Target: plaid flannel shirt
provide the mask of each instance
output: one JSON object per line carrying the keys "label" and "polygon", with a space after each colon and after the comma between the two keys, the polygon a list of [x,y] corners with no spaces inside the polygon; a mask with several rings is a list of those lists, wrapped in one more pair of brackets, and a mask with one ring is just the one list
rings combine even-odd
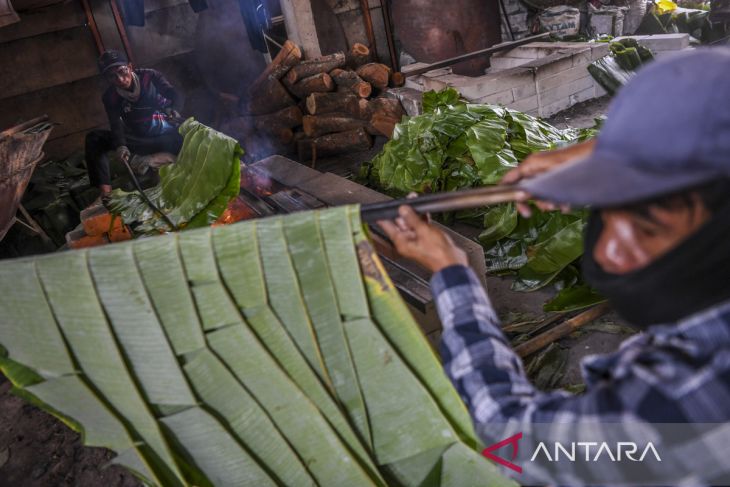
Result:
{"label": "plaid flannel shirt", "polygon": [[[487,444],[503,439],[506,430],[494,425],[512,424],[524,429],[537,423],[580,424],[588,420],[604,424],[628,421],[651,423],[727,423],[730,419],[730,302],[726,302],[670,325],[655,326],[624,341],[616,353],[586,357],[581,364],[586,386],[586,392],[577,396],[564,391],[540,392],[527,379],[521,359],[517,356],[501,331],[498,318],[484,289],[472,270],[463,266],[452,266],[435,274],[430,282],[443,326],[441,353],[445,370],[470,412],[478,435]],[[579,486],[581,478],[575,472],[562,472],[548,480]],[[692,455],[713,457],[700,444]]]}

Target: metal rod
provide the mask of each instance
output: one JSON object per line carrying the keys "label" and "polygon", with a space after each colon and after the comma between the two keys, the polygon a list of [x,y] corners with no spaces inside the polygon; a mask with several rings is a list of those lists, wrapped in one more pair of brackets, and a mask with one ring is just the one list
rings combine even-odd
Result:
{"label": "metal rod", "polygon": [[129,40],[127,36],[126,30],[122,19],[119,8],[116,0],[110,0],[110,4],[112,11],[115,23],[128,59],[130,63],[135,64],[134,58]]}
{"label": "metal rod", "polygon": [[533,42],[542,39],[549,37],[551,33],[545,33],[513,41],[497,44],[491,47],[447,59],[433,63],[427,66],[402,73],[406,77],[420,75],[433,70],[451,66],[460,62],[470,60],[482,56],[509,49]]}
{"label": "metal rod", "polygon": [[148,196],[143,189],[136,176],[127,159],[121,158],[122,161],[126,168],[137,191],[148,206],[155,212],[159,214],[172,231],[177,231],[179,230],[176,225],[172,222],[166,214],[150,200]]}
{"label": "metal rod", "polygon": [[515,41],[514,32],[509,19],[509,15],[508,15],[504,4],[504,0],[499,0],[500,9],[503,15],[508,31],[509,32],[511,41]]}
{"label": "metal rod", "polygon": [[374,60],[377,60],[378,58],[376,42],[373,27],[372,19],[369,6],[369,0],[360,0],[360,4],[363,14],[363,18],[365,26],[366,32],[370,45],[369,47],[372,52]]}
{"label": "metal rod", "polygon": [[103,43],[101,36],[88,0],[81,0],[82,5],[86,16],[89,27],[90,28],[99,54],[103,53],[105,49]]}
{"label": "metal rod", "polygon": [[392,219],[398,217],[398,208],[403,205],[411,206],[416,212],[420,214],[446,212],[480,207],[520,200],[526,196],[526,192],[515,186],[493,186],[442,193],[429,194],[411,198],[398,199],[361,206],[361,217],[364,222],[373,223],[382,220]]}
{"label": "metal rod", "polygon": [[395,47],[395,43],[392,29],[390,9],[390,0],[381,0],[381,6],[384,23],[386,38],[391,59],[391,66],[394,73],[399,72],[400,70],[400,66]]}

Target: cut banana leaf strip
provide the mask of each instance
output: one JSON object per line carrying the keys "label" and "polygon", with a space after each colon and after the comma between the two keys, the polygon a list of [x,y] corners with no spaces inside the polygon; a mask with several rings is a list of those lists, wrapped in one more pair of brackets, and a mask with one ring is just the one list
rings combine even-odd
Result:
{"label": "cut banana leaf strip", "polygon": [[330,275],[336,294],[340,312],[343,320],[370,317],[370,312],[364,286],[360,272],[356,249],[353,245],[353,231],[350,220],[350,212],[357,212],[358,208],[350,207],[339,207],[319,214],[320,229],[325,246],[327,260],[331,275]]}
{"label": "cut banana leaf strip", "polygon": [[316,212],[296,214],[296,218],[288,218],[284,228],[289,251],[291,255],[310,318],[314,325],[317,341],[339,402],[343,405],[367,447],[373,443],[363,397],[360,390],[351,354],[343,327],[333,285],[330,279],[330,272],[324,254],[324,248],[318,229]]}
{"label": "cut banana leaf strip", "polygon": [[[373,438],[373,445],[378,465],[388,464],[455,442],[458,438],[448,421],[440,413],[438,405],[411,372],[369,319],[359,319],[345,323],[345,328],[356,366],[359,380],[366,402]],[[387,382],[382,377],[389,377]]]}
{"label": "cut banana leaf strip", "polygon": [[151,480],[161,485],[161,480],[166,480],[172,485],[185,485],[173,479],[157,478],[138,451],[132,439],[122,423],[118,420],[83,382],[78,376],[66,376],[49,380],[28,388],[28,392],[53,410],[72,420],[75,424],[84,425],[80,430],[85,444],[91,446],[104,447],[122,453],[114,460],[143,478]]}
{"label": "cut banana leaf strip", "polygon": [[169,235],[160,238],[139,240],[134,243],[134,254],[143,280],[158,316],[177,356],[181,356],[204,347],[205,342],[179,253],[176,235]]}
{"label": "cut banana leaf strip", "polygon": [[254,223],[259,240],[259,248],[268,294],[270,296],[269,303],[272,309],[284,325],[311,366],[326,386],[331,390],[333,386],[330,378],[326,371],[321,353],[317,344],[314,328],[308,316],[293,266],[289,255],[283,230],[282,218],[269,218]]}
{"label": "cut banana leaf strip", "polygon": [[8,352],[8,358],[26,367],[44,378],[51,378],[75,373],[75,370],[42,289],[36,273],[35,261],[31,260],[5,262],[0,280],[0,333],[2,344]]}
{"label": "cut banana leaf strip", "polygon": [[399,295],[372,246],[365,236],[360,222],[359,213],[352,213],[353,228],[357,229],[355,239],[364,280],[373,318],[385,337],[429,391],[461,438],[471,446],[476,447],[477,441],[469,415],[462,401],[441,368],[440,362]]}
{"label": "cut banana leaf strip", "polygon": [[97,290],[98,297],[110,321],[115,334],[147,399],[151,404],[173,406],[194,406],[196,402],[182,372],[147,294],[135,262],[132,245],[110,245],[89,253],[89,265]]}
{"label": "cut banana leaf strip", "polygon": [[[66,255],[38,260],[38,272],[54,315],[73,354],[83,373],[99,392],[113,405],[118,415],[131,424],[168,470],[181,480],[182,476],[178,470],[168,446],[159,427],[136,385],[127,367],[96,295],[87,264],[87,255],[81,251]],[[156,465],[158,461],[150,459],[150,463]]]}
{"label": "cut banana leaf strip", "polygon": [[385,466],[385,470],[392,482],[405,487],[439,487],[441,479],[441,462],[443,453],[452,445],[450,444],[446,445],[422,452],[415,456],[403,459],[391,464]]}
{"label": "cut banana leaf strip", "polygon": [[194,407],[171,416],[161,418],[162,422],[170,429],[174,436],[194,460],[197,466],[216,487],[259,487],[276,486],[276,484],[266,473],[233,438],[214,417],[197,407]]}
{"label": "cut banana leaf strip", "polygon": [[238,379],[270,414],[278,429],[286,433],[292,445],[319,485],[324,486],[342,486],[381,485],[377,480],[370,478],[336,433],[331,428],[315,406],[278,366],[251,333],[243,326],[231,326],[209,333],[207,337],[211,347]]}
{"label": "cut banana leaf strip", "polygon": [[215,355],[206,349],[197,352],[185,366],[185,370],[196,392],[206,405],[217,412],[226,422],[228,427],[244,445],[248,446],[252,455],[271,475],[280,484],[306,487],[315,485],[310,475],[285,438],[276,428],[267,414],[255,400]]}
{"label": "cut banana leaf strip", "polygon": [[461,443],[455,443],[443,454],[441,469],[441,487],[470,487],[481,485],[492,487],[518,487],[515,482],[506,478],[499,473],[496,466],[488,461],[479,453],[467,447]]}

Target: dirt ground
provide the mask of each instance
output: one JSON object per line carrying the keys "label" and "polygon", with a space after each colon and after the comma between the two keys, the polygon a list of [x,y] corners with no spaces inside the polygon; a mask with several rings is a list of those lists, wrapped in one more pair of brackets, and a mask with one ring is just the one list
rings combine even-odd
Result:
{"label": "dirt ground", "polygon": [[[105,467],[114,454],[105,449],[83,447],[80,436],[56,419],[10,394],[10,383],[0,374],[0,487],[136,487],[142,485],[122,467],[112,466]],[[614,350],[625,337],[597,332],[574,339],[570,339],[563,345],[570,349],[569,365],[564,382],[568,384],[574,383],[579,379],[578,361],[584,356],[591,353],[600,353]],[[502,315],[510,311],[537,313],[546,298],[538,293],[531,295],[519,294],[508,291],[508,282],[492,278],[489,284],[490,292]],[[561,128],[569,126],[581,128],[593,126],[595,116],[605,113],[608,101],[605,97],[580,104],[552,117],[549,122]],[[331,170],[323,163],[319,170]],[[341,160],[339,166],[341,171],[343,165]]]}

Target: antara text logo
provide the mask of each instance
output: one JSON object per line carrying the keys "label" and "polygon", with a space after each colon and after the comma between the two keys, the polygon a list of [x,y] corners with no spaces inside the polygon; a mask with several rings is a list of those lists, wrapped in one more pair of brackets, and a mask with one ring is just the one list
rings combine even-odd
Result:
{"label": "antara text logo", "polygon": [[[661,458],[653,443],[649,442],[645,445],[640,445],[634,442],[618,442],[614,443],[602,442],[572,442],[564,443],[558,442],[548,443],[540,441],[530,456],[530,462],[555,462],[566,461],[575,462],[579,461],[588,463],[609,460],[613,462],[621,462],[625,461],[642,462],[648,456],[653,457],[656,461],[661,462]],[[519,452],[519,442],[523,437],[523,433],[521,432],[487,447],[482,452],[483,456],[518,473],[522,473],[522,467],[514,462]],[[494,453],[496,451],[507,446],[511,447],[509,460]]]}

